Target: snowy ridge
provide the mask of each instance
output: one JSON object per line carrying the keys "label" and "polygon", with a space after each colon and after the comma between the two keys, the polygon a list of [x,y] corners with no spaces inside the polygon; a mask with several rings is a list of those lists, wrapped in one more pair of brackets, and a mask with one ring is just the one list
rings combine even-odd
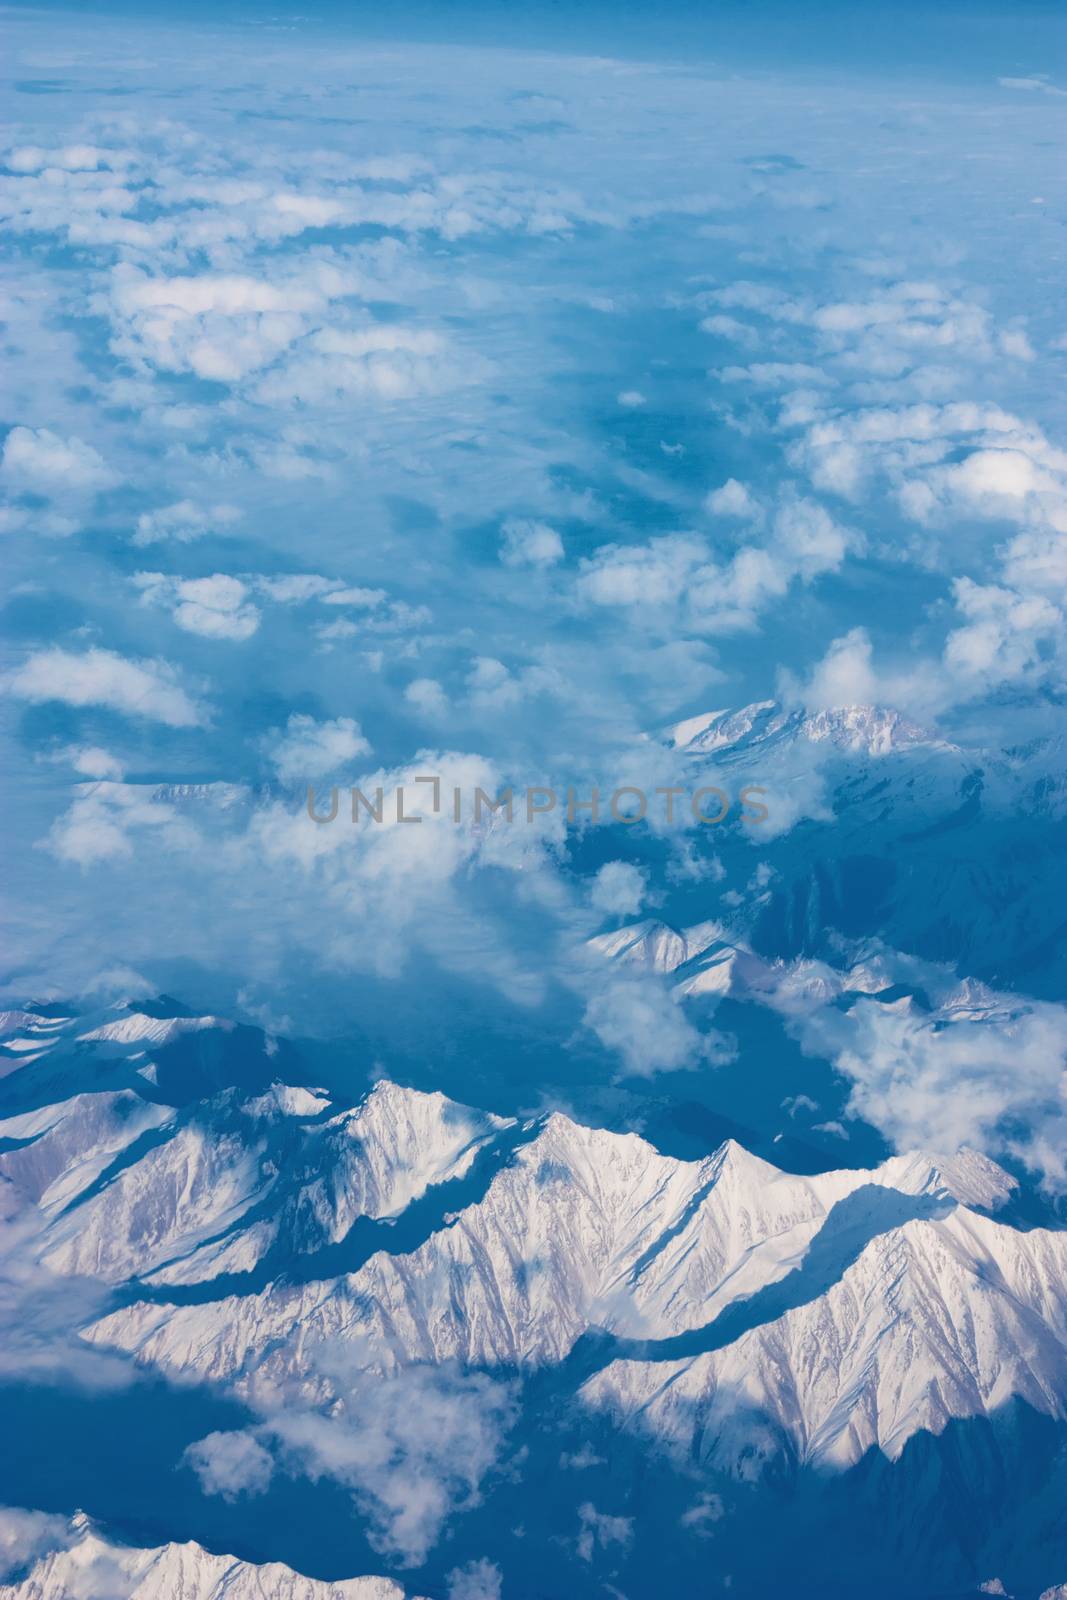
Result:
{"label": "snowy ridge", "polygon": [[76,1016],[51,1016],[46,1008],[39,1012],[30,1007],[0,1013],[0,1076],[5,1075],[4,1056],[9,1057],[8,1072],[31,1065],[47,1054],[84,1045],[162,1047],[186,1035],[215,1030],[231,1032],[235,1025],[228,1019],[213,1016],[153,1015],[138,1010],[136,1004],[121,999],[89,1019]]}
{"label": "snowy ridge", "polygon": [[590,938],[587,947],[602,959],[645,967],[674,979],[673,992],[679,996],[730,995],[794,1011],[827,1005],[844,996],[879,996],[898,989],[898,996],[888,1003],[908,1005],[920,980],[933,1017],[942,1022],[1002,1021],[1017,1013],[1019,998],[997,993],[975,978],[959,980],[946,969],[906,957],[885,947],[838,952],[842,966],[812,958],[770,960],[757,954],[745,940],[722,923],[705,922],[680,930],[650,919]]}
{"label": "snowy ridge", "polygon": [[[314,1405],[339,1398],[329,1353],[347,1343],[381,1373],[425,1363],[561,1373],[583,1337],[596,1334],[598,1356],[574,1375],[583,1404],[682,1453],[737,1472],[782,1455],[840,1469],[874,1446],[893,1458],[919,1430],[939,1431],[950,1418],[989,1415],[1014,1397],[1057,1419],[1067,1406],[1067,1234],[1036,1228],[1024,1233],[991,1217],[1015,1181],[978,1152],[900,1154],[871,1169],[791,1175],[730,1141],[698,1161],[666,1157],[640,1136],[585,1126],[558,1112],[523,1124],[382,1080],[357,1105],[337,1110],[325,1094],[280,1079],[173,1107],[136,1076],[116,1090],[104,1069],[137,1061],[136,1040],[84,1039],[84,1023],[63,1020],[83,1072],[98,1073],[99,1090],[16,1111],[1,1124],[0,1177],[32,1227],[26,1235],[42,1268],[128,1285],[122,1304],[82,1329],[84,1340],[173,1375],[219,1381],[254,1403],[262,1393],[295,1393]],[[644,922],[595,941],[598,956],[646,963],[683,985],[724,968],[753,992],[878,993],[894,982],[892,955],[872,948],[843,973],[817,962],[767,963],[712,923],[682,931]],[[397,1222],[436,1185],[464,1179],[485,1150],[494,1160],[452,1213],[431,1206],[395,1249],[372,1233],[351,1272],[318,1255],[362,1221]],[[945,980],[934,997],[941,1017],[984,1015],[998,1000],[980,984]],[[270,1048],[252,1038],[259,1073],[277,1069]],[[244,1285],[214,1278],[260,1265],[259,1277]],[[16,1074],[32,1091],[45,1066]]]}
{"label": "snowy ridge", "polygon": [[[56,1517],[48,1520],[54,1527],[52,1538],[63,1543],[38,1559],[24,1578],[10,1585],[0,1584],[0,1600],[126,1600],[405,1600],[405,1589],[385,1577],[360,1577],[334,1583],[309,1579],[278,1563],[253,1565],[225,1555],[213,1555],[196,1543],[170,1543],[157,1548],[136,1549],[109,1542],[96,1533],[87,1518],[78,1514],[64,1530]],[[9,1531],[17,1538],[21,1525],[28,1521],[26,1513],[0,1510],[0,1536]]]}
{"label": "snowy ridge", "polygon": [[597,936],[589,941],[589,947],[607,959],[647,966],[656,972],[670,973],[693,959],[714,943],[726,938],[726,929],[718,922],[707,922],[679,931],[656,919],[647,919],[639,923]]}
{"label": "snowy ridge", "polygon": [[944,1217],[912,1220],[876,1235],[827,1292],[744,1334],[725,1348],[680,1361],[614,1363],[584,1386],[586,1399],[611,1411],[619,1422],[636,1424],[679,1452],[736,1471],[739,1462],[767,1461],[789,1449],[804,1463],[840,1468],[852,1465],[873,1445],[895,1460],[917,1430],[939,1433],[953,1417],[988,1415],[1015,1396],[1053,1418],[1067,1415],[1067,1238],[1039,1230],[1023,1235],[958,1207]]}
{"label": "snowy ridge", "polygon": [[172,1114],[170,1107],[149,1103],[129,1090],[77,1095],[70,1100],[0,1120],[0,1140],[25,1141],[19,1148],[0,1154],[0,1173],[14,1185],[17,1191],[35,1202],[46,1215],[58,1211],[95,1183],[112,1160],[144,1133],[167,1122]]}
{"label": "snowy ridge", "polygon": [[357,1341],[383,1371],[415,1362],[458,1361],[483,1366],[550,1367],[566,1360],[581,1335],[595,1331],[653,1358],[612,1360],[581,1391],[582,1400],[685,1451],[718,1436],[698,1419],[736,1417],[709,1455],[747,1460],[761,1437],[826,1465],[846,1466],[874,1443],[892,1455],[920,1428],[939,1430],[948,1417],[984,1414],[1017,1395],[1048,1415],[1061,1416],[1067,1388],[1067,1236],[1038,1229],[1023,1234],[968,1209],[997,1205],[1012,1183],[989,1159],[970,1151],[941,1162],[925,1155],[895,1157],[872,1171],[838,1171],[808,1177],[785,1174],[730,1141],[702,1162],[664,1158],[638,1137],[585,1128],[556,1113],[495,1178],[484,1197],[408,1254],[377,1253],[355,1274],[192,1306],[138,1303],[114,1312],[86,1330],[84,1337],[164,1370],[223,1381],[248,1396],[292,1383],[314,1404],[337,1399],[323,1357],[339,1341]]}
{"label": "snowy ridge", "polygon": [[[330,1102],[284,1084],[248,1100],[229,1090],[191,1115],[141,1101],[131,1093],[89,1095],[0,1122],[0,1137],[29,1139],[28,1145],[0,1154],[0,1172],[36,1202],[48,1220],[38,1255],[51,1270],[119,1282],[134,1276],[164,1283],[192,1283],[222,1272],[249,1271],[279,1239],[296,1253],[342,1239],[359,1216],[384,1219],[396,1216],[430,1187],[464,1175],[484,1144],[512,1124],[510,1120],[472,1111],[436,1093],[426,1094],[382,1082],[354,1109],[323,1119]],[[118,1158],[148,1129],[156,1134],[139,1158],[123,1166]],[[96,1183],[111,1161],[118,1167],[102,1186]]]}
{"label": "snowy ridge", "polygon": [[128,1014],[76,1036],[78,1042],[111,1042],[121,1044],[137,1043],[159,1045],[168,1044],[183,1034],[218,1028],[228,1031],[234,1027],[233,1022],[212,1016],[159,1018],[132,1011]]}
{"label": "snowy ridge", "polygon": [[663,737],[673,748],[687,755],[705,755],[737,749],[757,749],[768,743],[801,740],[816,744],[828,742],[840,750],[877,756],[917,746],[944,743],[891,708],[863,705],[838,707],[807,715],[798,710],[789,710],[772,701],[762,701],[734,711],[716,711],[689,718],[665,730]]}

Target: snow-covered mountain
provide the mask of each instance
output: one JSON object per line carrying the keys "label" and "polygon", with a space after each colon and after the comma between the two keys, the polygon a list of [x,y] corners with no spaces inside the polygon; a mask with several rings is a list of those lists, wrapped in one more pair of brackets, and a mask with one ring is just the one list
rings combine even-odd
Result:
{"label": "snow-covered mountain", "polygon": [[[13,1230],[4,1272],[71,1307],[73,1341],[113,1384],[122,1370],[240,1406],[257,1451],[277,1450],[287,1473],[297,1470],[285,1418],[316,1444],[315,1462],[362,1460],[359,1424],[375,1393],[424,1395],[428,1372],[446,1384],[521,1385],[529,1413],[514,1440],[551,1470],[552,1429],[566,1425],[565,1459],[610,1493],[596,1461],[657,1459],[682,1493],[767,1492],[791,1473],[842,1475],[878,1459],[918,1495],[906,1458],[918,1441],[955,1440],[958,1428],[1005,1428],[1020,1407],[1054,1431],[1067,1424],[1067,1232],[1016,1225],[1017,1181],[979,1152],[903,1153],[868,1167],[791,1173],[730,1140],[693,1160],[667,1154],[639,1134],[596,1127],[559,1111],[514,1118],[383,1080],[349,1103],[310,1078],[285,1042],[156,1000],[91,1012],[28,1005],[5,1019],[11,1067],[0,1085],[0,1186]],[[593,958],[651,969],[686,996],[700,996],[702,975],[729,973],[722,995],[791,1003],[913,1005],[901,975],[923,980],[931,1027],[997,1016],[1002,997],[865,946],[840,966],[766,959],[717,921],[680,930],[646,921],[594,941]],[[82,1522],[8,1592],[19,1600],[78,1592],[70,1573],[114,1574],[110,1595],[396,1596],[407,1592],[382,1578],[317,1588],[284,1567],[259,1567],[182,1544],[115,1554]],[[402,1449],[419,1438],[418,1398]],[[371,1571],[375,1545],[348,1568]],[[453,1427],[452,1398],[438,1418]]]}
{"label": "snow-covered mountain", "polygon": [[[88,1068],[86,1046],[110,1047],[93,1064],[113,1079],[135,1063],[129,1087],[102,1089],[0,1118],[0,1174],[16,1193],[32,1201],[39,1215],[38,1257],[51,1271],[91,1276],[112,1284],[134,1277],[157,1283],[194,1283],[222,1272],[249,1272],[271,1249],[283,1249],[288,1259],[341,1240],[359,1217],[383,1221],[395,1216],[432,1186],[465,1176],[483,1145],[512,1125],[512,1120],[471,1111],[437,1094],[419,1094],[382,1081],[354,1108],[337,1110],[326,1097],[300,1085],[271,1081],[271,1057],[260,1049],[265,1082],[249,1092],[232,1087],[186,1108],[162,1103],[154,1064],[138,1046],[165,1047],[187,1034],[233,1027],[213,1017],[163,1018],[114,1007],[114,1017],[89,1028],[67,1026],[83,1071]],[[7,1081],[8,1099],[17,1101],[21,1078],[32,1100],[43,1050],[23,1057],[20,1078]],[[32,1021],[15,1023],[17,1040],[36,1028]],[[62,1043],[58,1030],[50,1031],[49,1049]]]}
{"label": "snow-covered mountain", "polygon": [[679,930],[657,919],[644,919],[589,939],[589,949],[604,960],[648,970],[672,979],[672,991],[680,997],[727,996],[797,1011],[830,1004],[847,997],[883,997],[885,1003],[905,1004],[920,999],[923,1011],[940,1025],[963,1020],[994,1020],[1009,1017],[1022,1004],[1016,997],[1001,994],[975,979],[958,979],[950,970],[904,956],[878,942],[838,943],[834,962],[808,958],[785,959],[759,955],[745,935],[725,922],[705,922]]}
{"label": "snow-covered mountain", "polygon": [[[583,1397],[676,1443],[681,1412],[705,1442],[716,1432],[703,1413],[749,1411],[759,1439],[771,1428],[805,1460],[849,1465],[874,1443],[892,1455],[919,1429],[940,1430],[949,1418],[988,1414],[1014,1395],[1052,1416],[1063,1416],[1067,1387],[1067,1235],[1037,1229],[1022,1233],[972,1209],[994,1207],[1007,1196],[1012,1180],[973,1151],[940,1163],[926,1156],[896,1157],[879,1169],[794,1177],[729,1144],[702,1163],[670,1161],[637,1137],[587,1129],[552,1115],[491,1184],[486,1194],[409,1253],[378,1252],[355,1274],[189,1306],[146,1301],[125,1306],[85,1330],[85,1338],[177,1375],[195,1373],[253,1394],[264,1384],[296,1383],[308,1399],[329,1400],[319,1357],[339,1341],[356,1341],[378,1367],[456,1360],[481,1367],[541,1367],[565,1361],[583,1334],[611,1335],[610,1349],[650,1346],[652,1360],[614,1362],[582,1389]],[[736,1419],[714,1452],[749,1456],[752,1440]],[[707,1341],[716,1351],[668,1360],[679,1345],[699,1352]]]}
{"label": "snow-covered mountain", "polygon": [[[1057,999],[1061,989],[1056,953],[1063,934],[1061,909],[1067,889],[1060,835],[1067,808],[1067,748],[1056,738],[1022,740],[1014,749],[989,749],[920,728],[892,708],[856,705],[809,714],[767,701],[690,717],[658,735],[682,784],[718,784],[729,796],[754,785],[768,814],[763,822],[739,822],[702,830],[703,848],[714,852],[735,903],[729,921],[737,933],[767,955],[828,958],[835,938],[876,938],[928,960],[946,962],[997,986],[1019,982],[1040,998]],[[698,914],[705,918],[715,909],[706,899]],[[758,860],[762,877],[750,878]]]}
{"label": "snow-covered mountain", "polygon": [[278,1563],[255,1565],[224,1555],[214,1555],[195,1543],[171,1543],[155,1548],[131,1548],[104,1539],[84,1515],[76,1515],[65,1528],[58,1518],[28,1518],[27,1514],[0,1508],[0,1547],[17,1547],[21,1536],[46,1547],[23,1577],[10,1584],[0,1583],[0,1600],[405,1600],[405,1589],[385,1577],[360,1577],[334,1582],[317,1581],[303,1576]]}
{"label": "snow-covered mountain", "polygon": [[[1038,1228],[1024,1233],[990,1218],[1014,1182],[983,1155],[897,1156],[877,1167],[792,1176],[730,1142],[698,1162],[665,1157],[639,1136],[585,1127],[558,1112],[523,1124],[382,1081],[357,1106],[337,1112],[325,1096],[279,1082],[252,1096],[232,1089],[177,1112],[128,1088],[77,1095],[0,1122],[0,1173],[37,1219],[35,1257],[48,1271],[151,1286],[83,1329],[85,1339],[177,1376],[211,1378],[251,1393],[265,1380],[298,1383],[311,1398],[323,1398],[317,1353],[339,1340],[358,1340],[381,1369],[422,1362],[529,1368],[561,1363],[592,1332],[615,1343],[582,1395],[677,1441],[679,1418],[736,1416],[739,1392],[763,1429],[775,1426],[803,1459],[849,1463],[875,1443],[892,1455],[916,1430],[993,1410],[1012,1395],[1058,1417],[1067,1394],[1067,1236]],[[431,1216],[413,1249],[382,1236],[355,1272],[331,1273],[328,1254],[363,1219],[381,1223],[400,1216],[433,1187],[465,1178],[480,1152],[496,1143],[505,1158],[487,1186],[456,1211]],[[608,940],[604,953],[677,970],[706,960],[718,930],[711,925],[679,935],[642,924]],[[124,1050],[147,1039],[165,1052],[182,1031],[135,1012],[72,1033],[78,1044]],[[309,1262],[302,1279],[229,1289],[233,1274],[247,1274],[281,1239],[288,1263],[303,1251]],[[739,1422],[726,1429],[698,1423],[707,1450],[737,1448]],[[202,1285],[193,1304],[170,1298],[167,1286]],[[865,992],[881,980],[874,962],[855,977]],[[647,1343],[653,1359],[609,1359]]]}
{"label": "snow-covered mountain", "polygon": [[[876,1232],[825,1291],[810,1296],[798,1285],[799,1303],[777,1316],[775,1296],[762,1297],[768,1314],[725,1346],[678,1360],[618,1361],[589,1381],[583,1393],[689,1458],[706,1459],[732,1472],[750,1472],[785,1449],[805,1464],[839,1468],[855,1464],[874,1445],[894,1460],[920,1428],[938,1434],[952,1418],[991,1414],[1016,1396],[1038,1411],[1061,1419],[1067,1411],[1067,1236],[1035,1230],[1023,1235],[959,1206]],[[863,1203],[875,1229],[883,1199],[864,1194]]]}
{"label": "snow-covered mountain", "polygon": [[703,756],[726,750],[753,750],[797,740],[818,744],[825,741],[842,750],[877,756],[922,745],[950,746],[892,709],[868,705],[845,706],[810,714],[780,706],[777,702],[764,700],[734,711],[722,710],[705,713],[671,726],[663,734],[672,747],[688,755]]}

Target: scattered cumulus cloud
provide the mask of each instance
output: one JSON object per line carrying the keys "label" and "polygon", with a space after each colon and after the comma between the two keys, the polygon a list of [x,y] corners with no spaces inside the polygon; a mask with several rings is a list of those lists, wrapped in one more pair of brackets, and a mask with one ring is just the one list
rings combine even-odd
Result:
{"label": "scattered cumulus cloud", "polygon": [[0,1580],[13,1578],[39,1558],[55,1550],[65,1548],[70,1542],[69,1524],[65,1517],[21,1508],[0,1506]]}
{"label": "scattered cumulus cloud", "polygon": [[124,714],[154,720],[174,728],[194,728],[204,722],[204,712],[179,684],[177,670],[162,660],[130,660],[110,650],[94,648],[79,654],[56,647],[37,651],[1,681],[0,685],[12,696],[35,704],[55,700],[75,707],[102,706]]}
{"label": "scattered cumulus cloud", "polygon": [[259,628],[261,613],[251,602],[248,585],[236,577],[219,573],[199,579],[173,579],[162,573],[144,572],[135,575],[133,583],[141,591],[141,604],[158,604],[167,606],[176,625],[185,631],[209,638],[241,642],[251,637]]}
{"label": "scattered cumulus cloud", "polygon": [[623,976],[613,975],[596,985],[585,1007],[584,1024],[595,1034],[604,1048],[619,1056],[624,1073],[642,1077],[666,1071],[689,1069],[730,1058],[730,1047],[721,1035],[698,1031],[689,1020],[683,1008],[657,976],[634,971]]}
{"label": "scattered cumulus cloud", "polygon": [[305,714],[294,714],[289,717],[284,733],[268,740],[269,759],[282,782],[291,783],[318,779],[333,774],[354,771],[352,763],[370,752],[370,745],[354,719],[344,717],[322,721]]}
{"label": "scattered cumulus cloud", "polygon": [[509,567],[551,567],[563,559],[564,551],[562,539],[556,530],[542,522],[528,519],[512,518],[504,523],[500,560]]}
{"label": "scattered cumulus cloud", "polygon": [[212,1433],[188,1447],[182,1459],[194,1472],[205,1495],[219,1496],[232,1503],[243,1495],[255,1496],[267,1491],[273,1474],[274,1464],[271,1455],[251,1433],[242,1431]]}
{"label": "scattered cumulus cloud", "polygon": [[626,916],[636,914],[642,905],[647,888],[647,874],[635,865],[620,860],[606,863],[598,870],[592,880],[589,893],[592,907],[607,916]]}
{"label": "scattered cumulus cloud", "polygon": [[500,1568],[485,1558],[469,1562],[462,1567],[453,1569],[448,1575],[447,1600],[500,1600],[503,1593],[503,1576]]}
{"label": "scattered cumulus cloud", "polygon": [[170,541],[186,543],[202,537],[211,532],[229,528],[241,518],[240,508],[226,504],[202,506],[186,499],[139,515],[132,541],[137,547]]}
{"label": "scattered cumulus cloud", "polygon": [[578,1507],[580,1530],[577,1542],[577,1552],[580,1559],[586,1562],[592,1562],[596,1554],[617,1546],[625,1549],[633,1541],[634,1519],[602,1513],[589,1501]]}
{"label": "scattered cumulus cloud", "polygon": [[[374,1548],[403,1567],[420,1564],[439,1540],[451,1516],[480,1504],[483,1482],[497,1465],[516,1410],[511,1384],[482,1373],[467,1374],[448,1365],[405,1367],[386,1375],[358,1367],[359,1351],[338,1350],[330,1370],[335,1379],[344,1373],[344,1411],[327,1416],[293,1406],[271,1417],[267,1425],[288,1468],[314,1478],[328,1477],[349,1487],[360,1511],[369,1523],[368,1537]],[[483,1587],[457,1590],[469,1597],[493,1591],[484,1587],[493,1574],[467,1571],[468,1585],[480,1578]]]}
{"label": "scattered cumulus cloud", "polygon": [[78,528],[77,514],[91,497],[116,486],[120,481],[119,475],[109,467],[98,451],[79,438],[61,436],[47,428],[31,428],[19,425],[11,429],[6,438],[0,460],[0,477],[11,494],[40,496],[58,509],[49,515],[36,518],[36,524],[42,531],[56,535],[70,534]]}

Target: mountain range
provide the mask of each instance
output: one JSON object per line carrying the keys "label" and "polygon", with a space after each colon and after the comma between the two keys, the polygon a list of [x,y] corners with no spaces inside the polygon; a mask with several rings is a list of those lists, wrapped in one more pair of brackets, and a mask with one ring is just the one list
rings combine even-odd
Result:
{"label": "mountain range", "polygon": [[[624,1576],[643,1562],[624,1507],[601,1510],[602,1497],[619,1498],[622,1461],[657,1462],[667,1502],[681,1495],[678,1583],[701,1568],[725,1498],[776,1503],[790,1482],[793,1505],[880,1460],[899,1503],[923,1500],[915,1449],[948,1448],[970,1479],[1002,1470],[1016,1432],[1037,1428],[1054,1483],[1067,1434],[1067,1233],[1012,1221],[1019,1180],[978,1151],[903,1153],[875,1165],[799,1174],[781,1169],[731,1139],[694,1161],[663,1154],[639,1134],[591,1127],[559,1111],[524,1117],[489,1112],[383,1079],[347,1105],[306,1079],[292,1045],[218,1017],[190,1015],[162,1001],[115,1004],[87,1014],[29,1005],[4,1017],[0,1177],[16,1240],[7,1257],[31,1283],[14,1317],[37,1305],[44,1283],[94,1286],[69,1334],[91,1361],[132,1363],[152,1382],[231,1397],[243,1422],[231,1432],[290,1472],[329,1473],[327,1445],[307,1442],[322,1424],[347,1438],[374,1396],[437,1372],[452,1386],[478,1380],[477,1403],[496,1419],[501,1454],[468,1497],[470,1526],[486,1541],[490,1506],[509,1503],[507,1459],[538,1459],[551,1447],[590,1488],[569,1560]],[[280,1575],[268,1591],[249,1563],[274,1553],[242,1549],[237,1565],[175,1542],[114,1559],[130,1594],[401,1594],[389,1585],[319,1590]],[[709,924],[682,932],[642,923],[599,941],[597,955],[684,975],[723,946]],[[64,1593],[68,1566],[105,1560],[95,1534],[79,1523],[73,1542],[9,1592],[24,1598]],[[961,1582],[971,1532],[945,1529],[944,1593],[969,1593]],[[730,946],[737,982],[767,988],[766,960]],[[488,1551],[519,1595],[513,1557],[499,1540]],[[875,964],[843,982],[868,995],[883,982]],[[737,1585],[746,1593],[745,1560],[732,1548]],[[896,1551],[888,1571],[894,1582],[908,1569]],[[1056,1572],[1023,1573],[1046,1589]],[[357,1504],[374,1496],[357,1472]],[[982,995],[954,996],[974,1013]],[[373,1570],[373,1541],[356,1570]]]}

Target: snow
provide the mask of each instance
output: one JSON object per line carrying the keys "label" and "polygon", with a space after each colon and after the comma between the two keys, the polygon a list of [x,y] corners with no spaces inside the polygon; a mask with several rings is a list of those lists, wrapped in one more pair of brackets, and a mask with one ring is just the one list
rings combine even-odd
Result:
{"label": "snow", "polygon": [[[1067,1347],[1067,1235],[1036,1229],[1023,1233],[968,1209],[1002,1200],[1013,1181],[984,1156],[966,1151],[946,1160],[920,1153],[892,1158],[879,1167],[800,1176],[784,1173],[730,1141],[701,1162],[664,1157],[638,1136],[587,1128],[556,1112],[535,1128],[485,1193],[408,1254],[376,1253],[354,1274],[191,1306],[133,1303],[95,1323],[84,1336],[169,1372],[221,1380],[250,1395],[266,1384],[294,1384],[309,1401],[334,1397],[320,1358],[338,1341],[357,1341],[383,1369],[424,1361],[530,1368],[561,1362],[582,1334],[597,1329],[640,1347],[611,1361],[584,1385],[582,1399],[684,1453],[696,1448],[726,1466],[770,1458],[786,1447],[826,1467],[846,1467],[873,1445],[894,1458],[919,1428],[938,1432],[950,1417],[989,1413],[1013,1396],[1058,1417]],[[664,1342],[679,1340],[695,1345],[692,1354]]]}
{"label": "snow", "polygon": [[[81,1096],[0,1125],[0,1135],[38,1138],[31,1148],[0,1155],[0,1172],[19,1180],[52,1218],[43,1238],[40,1259],[54,1272],[95,1276],[113,1284],[135,1276],[161,1284],[192,1284],[225,1272],[250,1272],[280,1238],[294,1252],[341,1240],[359,1217],[394,1218],[430,1187],[465,1175],[482,1147],[513,1123],[457,1104],[438,1093],[425,1094],[382,1081],[357,1107],[310,1126],[298,1157],[284,1122],[319,1117],[330,1102],[298,1086],[276,1084],[265,1094],[240,1102],[232,1090],[201,1106],[193,1116],[150,1104],[129,1092]],[[151,1128],[162,1136],[99,1188],[90,1187],[111,1160]],[[290,1171],[307,1172],[294,1192]]]}
{"label": "snow", "polygon": [[[989,1415],[1015,1397],[1048,1416],[1062,1417],[1067,1340],[1067,1233],[1016,1229],[989,1216],[1011,1193],[1015,1181],[977,1151],[902,1153],[871,1169],[790,1175],[730,1140],[700,1161],[675,1160],[636,1135],[585,1126],[558,1112],[524,1124],[382,1079],[357,1106],[337,1111],[323,1093],[279,1082],[252,1096],[233,1088],[183,1110],[155,1104],[127,1086],[79,1094],[1,1121],[0,1177],[37,1224],[27,1233],[41,1265],[131,1287],[132,1294],[82,1335],[172,1376],[215,1379],[249,1399],[279,1383],[318,1403],[335,1398],[327,1355],[338,1342],[354,1342],[382,1372],[412,1363],[457,1361],[489,1369],[544,1368],[564,1361],[582,1336],[596,1331],[608,1342],[581,1401],[684,1455],[749,1475],[783,1455],[839,1470],[876,1448],[894,1460],[917,1431],[940,1432],[951,1418]],[[681,930],[649,920],[593,940],[598,957],[647,964],[688,993],[715,986],[820,1003],[848,990],[875,993],[891,981],[891,952],[865,951],[841,972],[816,961],[767,963],[712,921]],[[344,1239],[358,1218],[394,1221],[434,1186],[467,1178],[478,1155],[496,1144],[507,1157],[486,1187],[427,1223],[414,1249],[375,1252],[354,1272],[314,1278],[315,1252]],[[120,1560],[133,1594],[215,1594],[214,1557],[173,1546]],[[310,1270],[182,1305],[137,1298],[136,1282],[190,1286],[274,1260],[307,1256]],[[153,1018],[128,1010],[78,1034],[80,1041],[157,1045],[173,1025],[218,1026],[216,1018]],[[937,997],[945,1015],[986,1016],[998,999],[981,985],[945,981]],[[88,1530],[71,1551],[48,1558],[21,1597],[64,1594],[63,1561],[92,1559]],[[293,1574],[280,1578],[279,1596],[314,1594]]]}
{"label": "snow", "polygon": [[750,747],[783,735],[815,744],[830,743],[840,750],[876,756],[911,747],[943,743],[893,709],[868,705],[853,705],[827,709],[806,716],[797,710],[789,711],[770,701],[761,701],[734,711],[715,711],[692,717],[667,729],[663,737],[674,748],[690,755],[706,755],[739,747]]}
{"label": "snow", "polygon": [[605,958],[646,966],[657,972],[670,973],[702,953],[711,944],[725,935],[724,926],[716,922],[705,922],[681,932],[657,920],[650,919],[592,938],[589,947]]}
{"label": "snow", "polygon": [[[280,1564],[253,1565],[225,1555],[213,1555],[194,1542],[142,1549],[123,1546],[104,1540],[80,1513],[70,1521],[63,1546],[39,1558],[23,1581],[0,1586],[0,1600],[124,1600],[405,1600],[405,1590],[398,1584],[382,1577],[360,1577],[327,1583],[306,1578]],[[16,1523],[20,1513],[0,1511],[0,1531],[6,1519]]]}
{"label": "snow", "polygon": [[735,1471],[741,1459],[774,1459],[788,1447],[802,1462],[839,1470],[852,1465],[873,1446],[895,1461],[910,1438],[922,1429],[938,1434],[951,1418],[991,1414],[1014,1396],[1052,1417],[1063,1418],[1062,1375],[1067,1354],[1067,1237],[1037,1229],[1024,1235],[957,1206],[944,1217],[912,1220],[876,1235],[826,1292],[745,1333],[724,1348],[677,1361],[618,1361],[585,1384],[583,1398],[678,1451]]}
{"label": "snow", "polygon": [[78,1035],[79,1042],[108,1042],[125,1044],[146,1041],[157,1046],[168,1044],[184,1034],[218,1028],[229,1032],[235,1025],[230,1021],[212,1016],[159,1018],[133,1012],[127,1015]]}

